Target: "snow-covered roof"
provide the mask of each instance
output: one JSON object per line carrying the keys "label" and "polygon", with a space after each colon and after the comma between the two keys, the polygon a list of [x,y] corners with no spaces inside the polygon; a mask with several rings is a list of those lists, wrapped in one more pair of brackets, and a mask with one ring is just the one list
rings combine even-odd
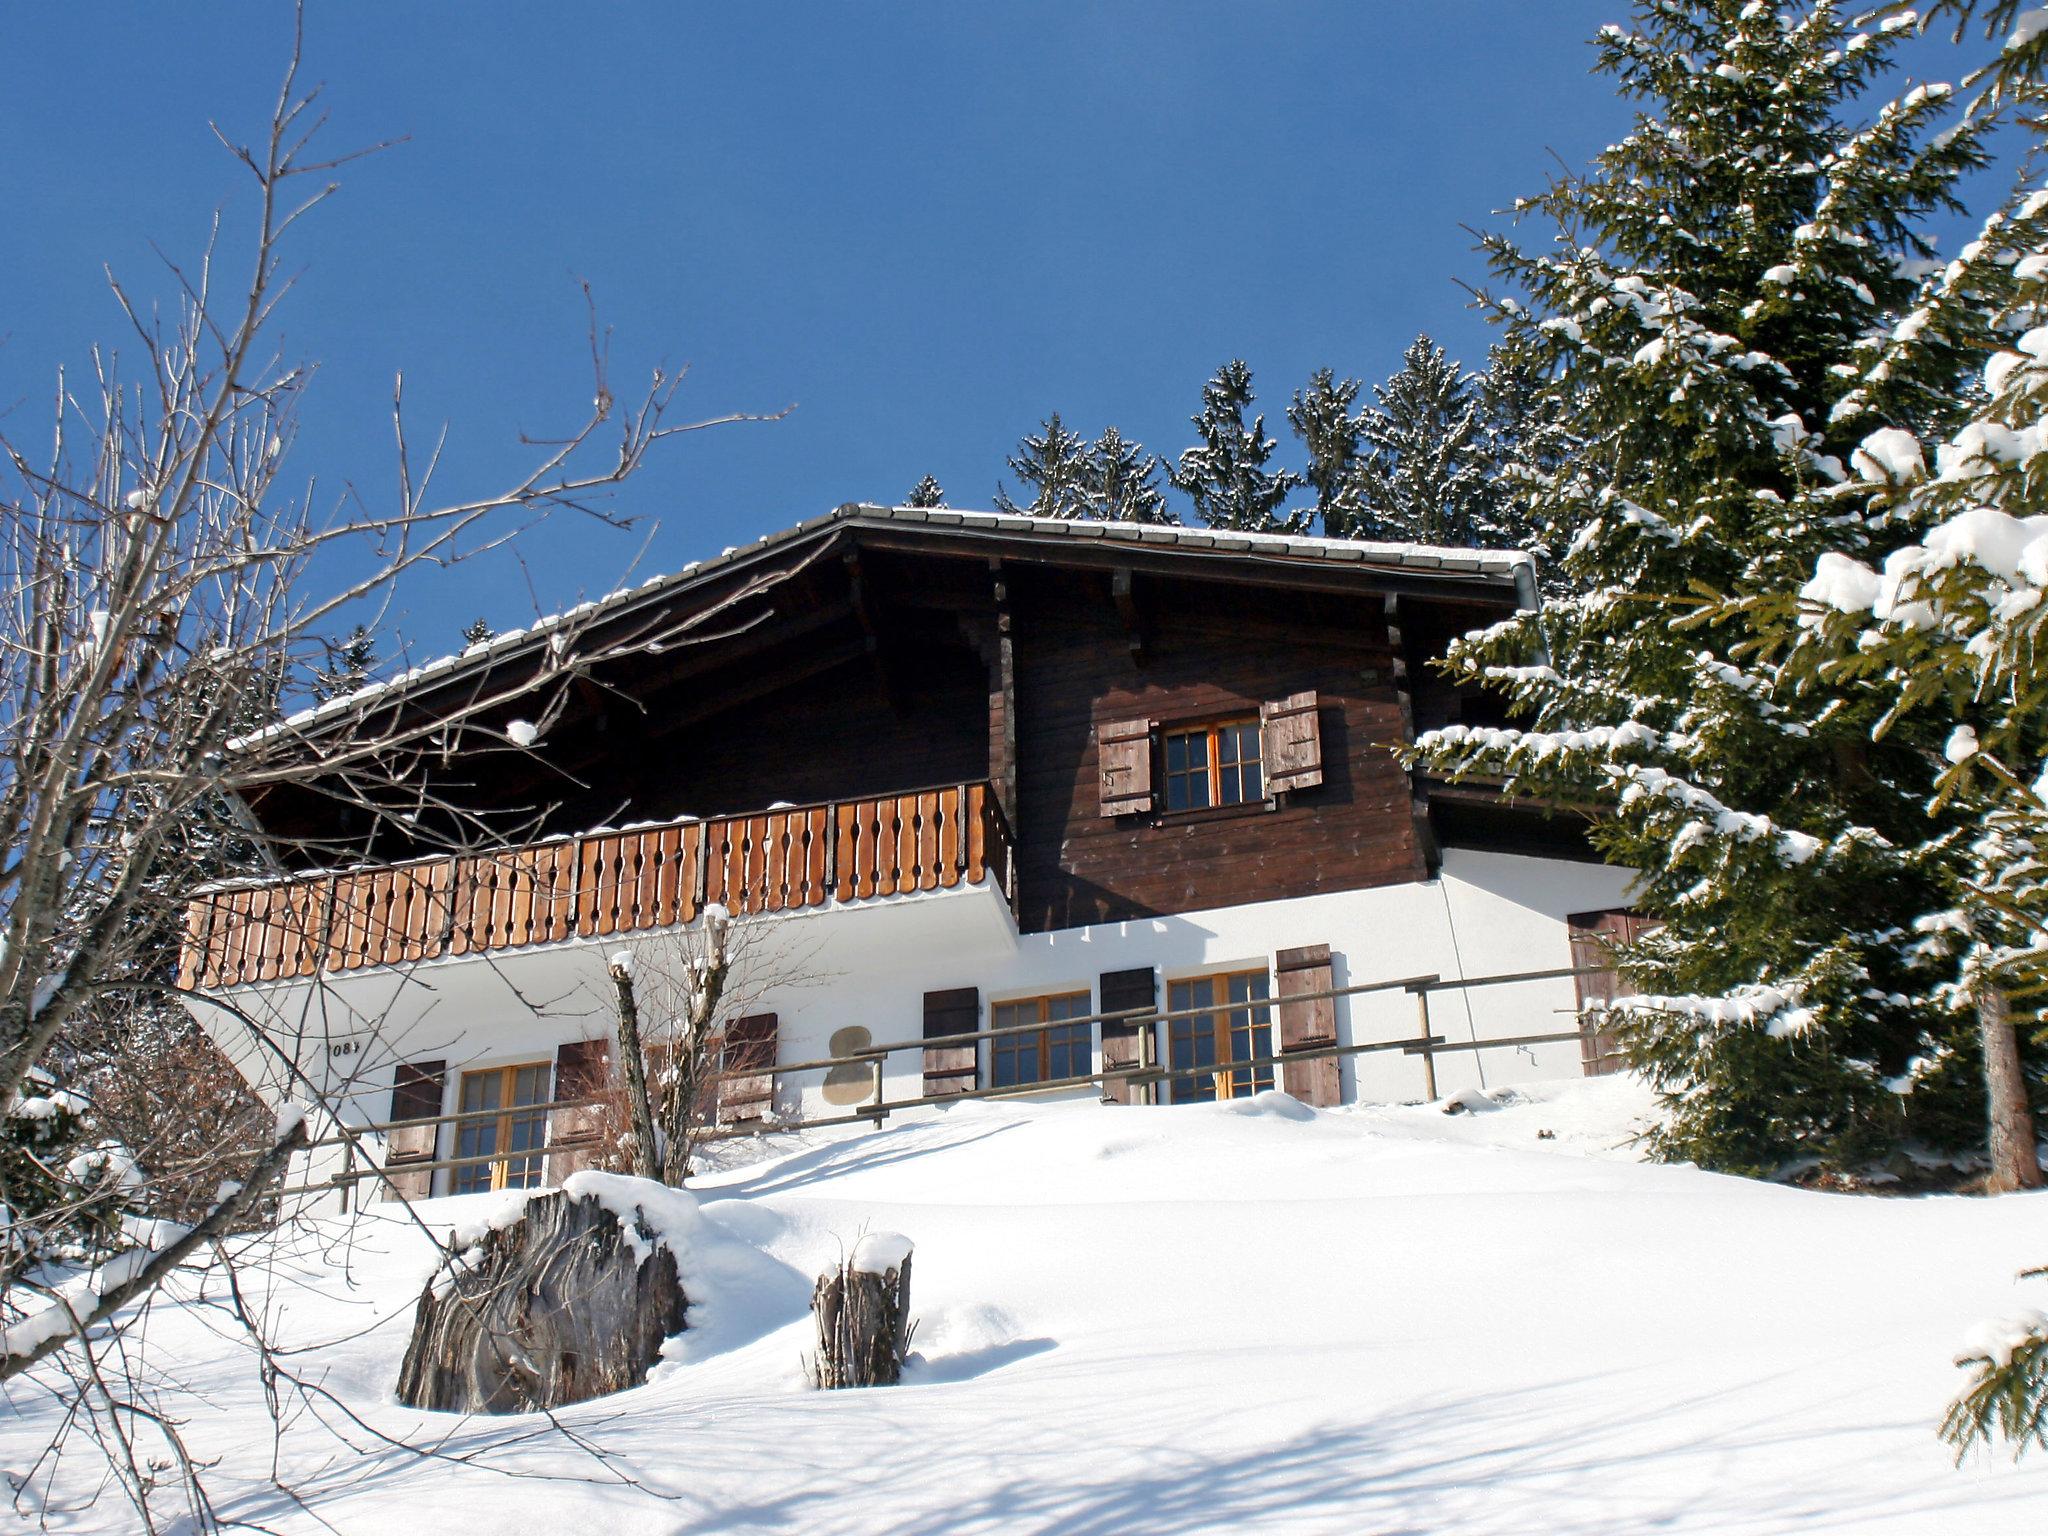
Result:
{"label": "snow-covered roof", "polygon": [[1019,513],[850,503],[744,546],[729,547],[719,555],[546,617],[294,714],[237,744],[246,747],[359,710],[366,704],[536,646],[558,627],[621,611],[686,588],[799,541],[839,527],[922,527],[965,534],[1056,539],[1065,542],[1132,545],[1207,554],[1241,554],[1264,560],[1317,561],[1363,569],[1425,573],[1495,584],[1511,589],[1526,606],[1535,602],[1535,561],[1528,552],[1351,540],[1296,534],[1220,530],[1198,527],[1048,518]]}

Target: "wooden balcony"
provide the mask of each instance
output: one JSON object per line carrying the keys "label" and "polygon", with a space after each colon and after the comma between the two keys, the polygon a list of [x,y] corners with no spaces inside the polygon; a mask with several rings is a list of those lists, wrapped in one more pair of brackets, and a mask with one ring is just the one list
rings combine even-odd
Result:
{"label": "wooden balcony", "polygon": [[974,784],[591,834],[491,852],[426,858],[388,866],[219,889],[198,894],[189,903],[179,985],[203,988],[279,981],[653,929],[689,922],[714,903],[736,916],[778,913],[979,883],[987,878],[1009,895],[1010,832],[988,784]]}

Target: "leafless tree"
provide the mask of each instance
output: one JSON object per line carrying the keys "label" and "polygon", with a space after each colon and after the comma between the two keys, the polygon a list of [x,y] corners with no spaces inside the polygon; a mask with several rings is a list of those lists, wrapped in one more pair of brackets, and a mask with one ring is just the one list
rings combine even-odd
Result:
{"label": "leafless tree", "polygon": [[732,918],[722,906],[713,905],[696,926],[653,935],[612,953],[606,963],[615,1026],[607,1078],[597,1086],[606,1099],[597,1118],[594,1153],[603,1164],[678,1187],[687,1181],[701,1137],[718,1121],[721,1102],[749,1078],[756,1043],[737,1028],[767,994],[785,994],[809,983],[800,958],[781,951],[766,925]]}
{"label": "leafless tree", "polygon": [[[328,791],[380,809],[421,793],[401,765],[464,720],[539,693],[529,712],[543,721],[565,684],[593,661],[567,623],[534,672],[481,685],[455,717],[414,725],[365,701],[319,739],[288,723],[258,729],[326,660],[332,630],[348,616],[376,607],[415,572],[472,558],[550,514],[622,523],[606,502],[663,441],[716,423],[673,419],[679,374],[658,368],[642,390],[614,393],[605,331],[590,317],[591,374],[567,431],[521,439],[523,462],[494,493],[438,501],[432,493],[442,442],[418,451],[394,386],[395,483],[387,496],[351,492],[329,508],[284,480],[310,368],[278,349],[275,321],[292,287],[285,254],[294,228],[333,194],[340,169],[378,146],[338,155],[319,150],[319,89],[301,84],[302,30],[267,124],[248,141],[214,127],[254,199],[245,220],[219,218],[196,264],[164,260],[168,300],[159,308],[110,272],[109,285],[130,340],[95,352],[88,378],[60,377],[40,442],[0,429],[0,812],[9,845],[0,866],[0,1102],[11,1128],[55,1106],[90,1123],[96,1111],[66,1083],[65,1032],[165,992],[162,947],[180,919],[167,869],[188,854],[195,827],[234,830],[267,862],[288,857],[237,817],[246,798],[317,766]],[[210,1180],[209,1148],[168,1145],[165,1119],[132,1112],[124,1133],[146,1144],[108,1147],[98,1163],[58,1166],[30,1154],[7,1165],[47,1179],[41,1224],[16,1223],[0,1277],[0,1383],[55,1357],[72,1394],[63,1422],[88,1424],[145,1525],[154,1530],[152,1458],[167,1457],[200,1528],[213,1520],[171,1420],[135,1386],[125,1320],[189,1258],[205,1255],[261,1207],[307,1133],[296,1110],[240,1132],[231,1182]],[[106,1217],[87,1252],[44,1241],[94,1212]],[[293,1074],[296,1044],[252,1025],[256,1045]],[[180,1193],[149,1205],[152,1177]],[[466,826],[463,807],[445,806],[444,827]],[[298,1072],[302,1100],[318,1098],[315,1083]],[[135,1448],[144,1431],[169,1451]]]}

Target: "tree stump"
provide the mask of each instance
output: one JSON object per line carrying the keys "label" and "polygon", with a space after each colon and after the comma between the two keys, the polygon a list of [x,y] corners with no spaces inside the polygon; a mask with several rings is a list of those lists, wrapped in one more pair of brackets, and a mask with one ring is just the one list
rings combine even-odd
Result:
{"label": "tree stump", "polygon": [[561,1406],[637,1385],[658,1358],[664,1340],[684,1329],[686,1304],[673,1257],[640,1218],[630,1232],[598,1198],[553,1192],[529,1200],[520,1219],[463,1248],[454,1240],[422,1294],[397,1388],[399,1399],[412,1407],[470,1413],[511,1413]]}
{"label": "tree stump", "polygon": [[818,1278],[811,1304],[817,1324],[818,1348],[811,1367],[814,1385],[827,1389],[888,1385],[899,1383],[913,1327],[908,1312],[912,1244],[908,1238],[892,1233],[874,1233],[861,1239],[849,1260]]}

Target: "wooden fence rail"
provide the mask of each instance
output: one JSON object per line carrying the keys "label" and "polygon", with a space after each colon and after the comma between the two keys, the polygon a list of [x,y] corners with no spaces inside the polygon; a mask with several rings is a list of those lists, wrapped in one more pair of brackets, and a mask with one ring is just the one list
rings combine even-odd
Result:
{"label": "wooden fence rail", "polygon": [[201,892],[190,900],[178,983],[188,989],[270,982],[685,924],[715,903],[739,917],[993,881],[1010,896],[1011,838],[997,801],[985,783],[968,783],[906,793],[590,834],[505,850],[447,855],[375,868]]}
{"label": "wooden fence rail", "polygon": [[[891,1113],[967,1100],[991,1100],[1120,1083],[1151,1096],[1166,1081],[1390,1052],[1419,1057],[1424,1068],[1427,1098],[1436,1097],[1435,1059],[1438,1055],[1583,1041],[1582,1029],[1457,1041],[1431,1031],[1427,1006],[1428,995],[1604,973],[1599,968],[1564,967],[1450,979],[1431,973],[1267,999],[1178,1010],[1140,1008],[1094,1014],[1048,1024],[1040,1021],[874,1045],[844,1056],[775,1064],[774,1077],[863,1063],[873,1068],[874,1099],[839,1114],[792,1120],[751,1119],[741,1124],[708,1126],[697,1135],[700,1142],[835,1126],[880,1125]],[[1178,1069],[1157,1062],[1154,1025],[1181,1018],[1272,1008],[1287,1003],[1404,991],[1417,997],[1420,1028],[1416,1034],[1363,1042],[1295,1047],[1251,1058]],[[892,1054],[980,1042],[1098,1021],[1142,1023],[1140,1062],[1064,1078],[884,1100],[880,1065]],[[348,1127],[309,1143],[309,1148],[358,1147],[366,1135],[384,1136],[393,1131],[500,1119],[507,1111],[496,1108]],[[521,1153],[499,1152],[408,1163],[402,1171],[416,1174],[547,1155],[544,1145]],[[371,1159],[366,1166],[284,1192],[301,1194],[343,1189],[388,1175]],[[543,1102],[528,1108],[552,1114],[604,1101],[581,1099]],[[710,1073],[706,1080],[763,1074],[758,1064]]]}

